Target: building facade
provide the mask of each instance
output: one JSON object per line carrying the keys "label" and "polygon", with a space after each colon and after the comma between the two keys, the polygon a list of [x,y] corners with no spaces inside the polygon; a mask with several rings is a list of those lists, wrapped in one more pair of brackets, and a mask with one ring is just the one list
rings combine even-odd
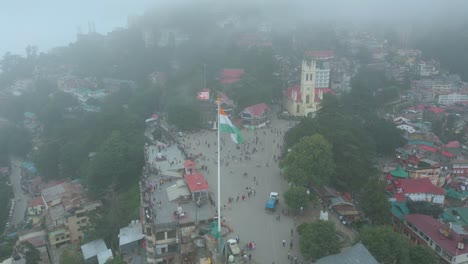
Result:
{"label": "building facade", "polygon": [[[283,105],[285,109],[290,115],[295,116],[307,116],[314,113],[317,107],[315,101],[316,75],[317,71],[316,66],[316,60],[303,60],[301,70],[301,84],[287,89],[283,97]],[[325,72],[320,72],[321,76],[326,76]],[[322,86],[322,81],[317,82]]]}

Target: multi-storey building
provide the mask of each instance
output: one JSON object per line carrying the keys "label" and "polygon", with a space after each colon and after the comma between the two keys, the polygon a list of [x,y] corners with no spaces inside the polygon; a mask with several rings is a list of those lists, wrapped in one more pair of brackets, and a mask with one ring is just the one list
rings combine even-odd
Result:
{"label": "multi-storey building", "polygon": [[468,247],[465,246],[468,240],[468,235],[463,226],[456,224],[449,223],[447,224],[442,223],[428,215],[416,214],[409,214],[404,216],[404,219],[402,229],[403,234],[409,238],[413,243],[425,246],[433,250],[439,257],[439,263],[444,263],[457,264],[468,263]]}
{"label": "multi-storey building", "polygon": [[454,104],[458,102],[464,102],[468,101],[468,95],[464,94],[455,93],[452,93],[448,94],[443,94],[439,95],[438,99],[438,103],[444,105],[450,105]]}
{"label": "multi-storey building", "polygon": [[331,92],[330,85],[330,62],[329,60],[333,58],[333,51],[314,51],[312,52],[306,52],[307,59],[302,61],[300,85],[296,85],[285,90],[283,97],[283,106],[288,113],[293,116],[306,116],[313,115],[320,107],[320,102],[323,96],[323,93]]}
{"label": "multi-storey building", "polygon": [[88,201],[85,195],[83,187],[79,183],[69,182],[63,182],[44,189],[41,196],[45,204],[45,209],[47,212],[47,217],[45,217],[45,223],[49,232],[49,241],[52,246],[60,246],[69,243],[75,243],[81,241],[84,229],[88,227],[90,214],[97,211],[102,208],[102,201]]}
{"label": "multi-storey building", "polygon": [[[146,263],[179,263],[178,257],[182,254],[187,253],[187,244],[191,243],[190,235],[192,230],[199,224],[207,223],[213,221],[215,217],[215,212],[208,194],[209,190],[208,185],[202,174],[197,172],[196,166],[193,162],[189,162],[184,163],[185,169],[185,176],[182,178],[176,176],[170,177],[171,173],[166,173],[171,169],[183,169],[171,163],[166,159],[156,159],[153,155],[152,149],[157,149],[156,146],[148,146],[147,150],[147,163],[145,167],[145,172],[148,176],[146,182],[146,186],[142,188],[142,199],[143,231],[145,235],[147,256]],[[161,154],[172,159],[184,157],[181,152],[175,145],[162,150]],[[162,172],[157,175],[151,172],[152,168],[159,168]],[[157,183],[157,190],[155,191],[154,181]]]}

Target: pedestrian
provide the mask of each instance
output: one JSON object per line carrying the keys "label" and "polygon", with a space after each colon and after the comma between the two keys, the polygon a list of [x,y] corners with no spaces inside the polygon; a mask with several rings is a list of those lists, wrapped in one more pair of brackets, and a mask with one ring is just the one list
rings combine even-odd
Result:
{"label": "pedestrian", "polygon": [[288,250],[288,254],[287,257],[289,261],[291,256],[290,255],[290,250]]}
{"label": "pedestrian", "polygon": [[290,244],[290,248],[292,251],[293,245],[293,241],[291,239]]}
{"label": "pedestrian", "polygon": [[293,228],[291,228],[291,236],[293,236]]}
{"label": "pedestrian", "polygon": [[282,215],[278,214],[277,219],[279,222],[280,220],[280,216]]}
{"label": "pedestrian", "polygon": [[251,256],[250,252],[248,256],[249,261],[250,261],[252,256]]}
{"label": "pedestrian", "polygon": [[296,255],[294,259],[295,263],[296,264],[298,263],[298,257]]}
{"label": "pedestrian", "polygon": [[286,240],[283,239],[282,242],[283,247],[285,247]]}

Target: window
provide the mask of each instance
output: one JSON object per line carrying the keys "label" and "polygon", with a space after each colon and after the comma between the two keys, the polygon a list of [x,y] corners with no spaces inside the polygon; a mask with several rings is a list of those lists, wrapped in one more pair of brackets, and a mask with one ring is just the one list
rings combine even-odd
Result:
{"label": "window", "polygon": [[157,232],[156,235],[156,240],[165,240],[165,232]]}
{"label": "window", "polygon": [[306,74],[306,81],[310,80],[309,79],[309,74]]}
{"label": "window", "polygon": [[59,237],[55,237],[57,238],[54,240],[59,241]]}
{"label": "window", "polygon": [[308,94],[306,97],[306,103],[308,104],[310,101],[310,97]]}
{"label": "window", "polygon": [[172,230],[167,232],[167,236],[168,240],[170,238],[176,238],[176,230]]}
{"label": "window", "polygon": [[297,105],[296,110],[297,113],[299,113],[300,109],[300,107],[301,106]]}

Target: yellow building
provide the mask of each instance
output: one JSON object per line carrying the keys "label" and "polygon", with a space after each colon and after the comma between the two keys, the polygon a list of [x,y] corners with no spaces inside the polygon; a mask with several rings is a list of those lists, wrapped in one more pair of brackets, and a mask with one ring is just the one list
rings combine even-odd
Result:
{"label": "yellow building", "polygon": [[103,207],[101,201],[95,201],[90,203],[86,204],[79,209],[75,211],[73,215],[66,216],[64,224],[66,228],[70,231],[70,238],[72,242],[79,242],[83,237],[83,229],[89,225],[90,218],[89,220],[90,213]]}
{"label": "yellow building", "polygon": [[424,168],[414,169],[409,171],[409,177],[413,179],[427,178],[431,181],[433,185],[438,186],[439,186],[440,168],[441,167],[436,167],[434,168]]}
{"label": "yellow building", "polygon": [[49,242],[51,246],[58,247],[62,245],[70,243],[70,231],[68,230],[64,227],[62,227],[49,232],[48,234]]}
{"label": "yellow building", "polygon": [[27,212],[27,216],[32,219],[32,223],[35,224],[39,222],[43,215],[46,209],[45,203],[42,198],[43,197],[37,197],[33,199],[32,199],[28,205]]}
{"label": "yellow building", "polygon": [[323,98],[323,93],[333,93],[331,89],[327,87],[323,87],[329,82],[329,64],[320,59],[310,59],[308,60],[303,60],[301,70],[301,80],[300,85],[296,85],[285,90],[283,96],[283,107],[292,116],[300,117],[313,116],[320,108],[320,103]]}

